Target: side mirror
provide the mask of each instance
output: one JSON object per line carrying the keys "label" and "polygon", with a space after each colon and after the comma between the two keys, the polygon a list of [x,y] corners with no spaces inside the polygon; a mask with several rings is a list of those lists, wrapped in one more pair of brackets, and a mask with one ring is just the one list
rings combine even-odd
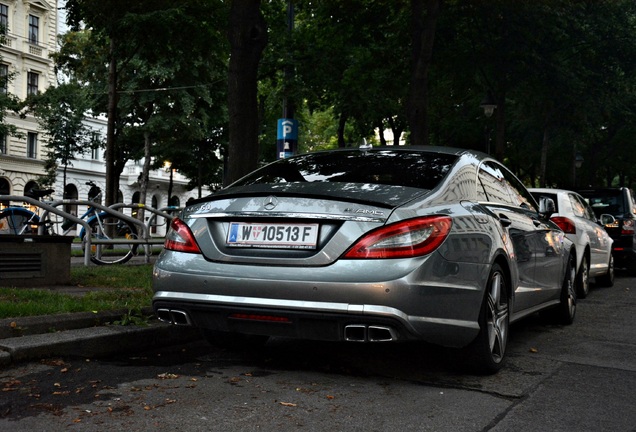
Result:
{"label": "side mirror", "polygon": [[549,218],[552,214],[556,212],[556,207],[553,199],[543,196],[539,200],[539,213],[547,218]]}
{"label": "side mirror", "polygon": [[601,214],[599,220],[600,224],[604,226],[616,225],[616,220],[613,215],[607,214]]}

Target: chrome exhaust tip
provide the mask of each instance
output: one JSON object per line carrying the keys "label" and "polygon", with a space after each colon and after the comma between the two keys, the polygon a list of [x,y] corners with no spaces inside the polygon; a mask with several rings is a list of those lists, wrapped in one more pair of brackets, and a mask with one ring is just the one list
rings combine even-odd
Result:
{"label": "chrome exhaust tip", "polygon": [[344,337],[345,341],[358,342],[388,342],[397,340],[397,335],[393,329],[385,326],[365,325],[354,324],[345,326],[344,331]]}
{"label": "chrome exhaust tip", "polygon": [[175,325],[186,326],[192,325],[188,315],[185,311],[178,310],[164,309],[157,309],[157,317],[160,321],[168,323]]}
{"label": "chrome exhaust tip", "polygon": [[367,328],[365,325],[346,325],[344,331],[344,337],[346,341],[361,342],[366,342]]}
{"label": "chrome exhaust tip", "polygon": [[172,320],[170,315],[170,311],[167,309],[159,309],[156,311],[157,317],[160,321],[172,324]]}

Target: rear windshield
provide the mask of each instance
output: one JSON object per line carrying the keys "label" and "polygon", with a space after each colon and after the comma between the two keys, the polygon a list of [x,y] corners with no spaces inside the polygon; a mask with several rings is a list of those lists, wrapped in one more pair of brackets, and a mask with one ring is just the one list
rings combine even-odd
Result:
{"label": "rear windshield", "polygon": [[580,192],[585,199],[589,203],[598,218],[601,214],[622,215],[626,212],[623,191],[619,189],[615,190],[585,191]]}
{"label": "rear windshield", "polygon": [[377,184],[432,189],[444,178],[458,157],[454,155],[433,153],[385,150],[364,152],[359,150],[332,152],[312,153],[278,161],[258,170],[230,186],[242,186],[265,183],[270,184],[297,182],[335,182]]}

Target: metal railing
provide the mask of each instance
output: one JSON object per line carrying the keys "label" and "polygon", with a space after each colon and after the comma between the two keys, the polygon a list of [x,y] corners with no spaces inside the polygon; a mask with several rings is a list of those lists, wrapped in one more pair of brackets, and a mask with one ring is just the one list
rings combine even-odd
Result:
{"label": "metal railing", "polygon": [[[158,217],[162,217],[169,221],[176,215],[170,213],[178,213],[182,208],[172,207],[165,207],[158,209],[142,204],[132,204],[116,203],[110,206],[106,206],[89,200],[75,200],[67,199],[45,202],[26,196],[0,195],[0,202],[21,202],[42,209],[41,215],[37,212],[32,212],[38,215],[40,222],[38,226],[38,235],[45,235],[46,223],[50,218],[48,214],[52,213],[62,217],[82,226],[87,234],[92,230],[87,220],[57,208],[61,205],[84,205],[93,207],[98,211],[109,214],[137,227],[138,227],[138,238],[98,239],[86,234],[84,240],[84,265],[90,265],[91,245],[113,245],[117,244],[140,245],[144,246],[145,263],[150,262],[151,249],[152,245],[164,244],[164,237],[153,237],[150,230]],[[142,210],[152,212],[146,223],[134,217],[125,214],[120,210],[125,208]]]}

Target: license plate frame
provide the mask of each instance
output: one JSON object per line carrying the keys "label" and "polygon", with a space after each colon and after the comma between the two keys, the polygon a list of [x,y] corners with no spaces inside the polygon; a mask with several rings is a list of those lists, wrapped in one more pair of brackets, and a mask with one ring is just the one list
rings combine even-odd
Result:
{"label": "license plate frame", "polygon": [[318,244],[319,230],[319,223],[313,223],[246,222],[233,221],[229,223],[226,239],[226,246],[231,247],[274,249],[288,249],[315,250]]}

